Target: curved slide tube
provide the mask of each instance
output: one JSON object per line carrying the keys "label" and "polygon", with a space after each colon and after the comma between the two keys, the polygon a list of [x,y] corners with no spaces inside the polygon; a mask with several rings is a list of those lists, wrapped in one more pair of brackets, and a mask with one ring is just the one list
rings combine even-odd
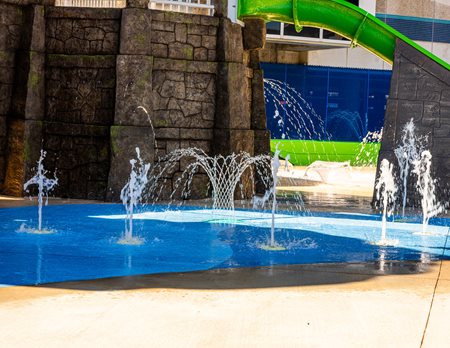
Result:
{"label": "curved slide tube", "polygon": [[243,19],[253,17],[261,18],[267,21],[273,21],[294,24],[297,31],[301,30],[303,26],[323,28],[336,33],[352,41],[352,45],[360,45],[389,63],[393,64],[396,39],[402,40],[450,71],[450,64],[439,58],[394,29],[359,7],[342,0],[238,0],[238,18]]}

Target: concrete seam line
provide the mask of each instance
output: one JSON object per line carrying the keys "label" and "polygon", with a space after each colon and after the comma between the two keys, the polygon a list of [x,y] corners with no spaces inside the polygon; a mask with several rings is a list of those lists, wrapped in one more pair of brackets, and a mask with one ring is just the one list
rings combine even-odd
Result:
{"label": "concrete seam line", "polygon": [[443,264],[443,258],[445,255],[445,251],[447,247],[447,243],[450,231],[450,229],[449,229],[447,234],[442,253],[440,263],[439,270],[436,281],[433,291],[432,298],[430,305],[429,311],[428,313],[426,322],[421,341],[420,346],[420,348],[422,348],[425,340],[426,333],[430,319],[432,309],[436,292],[440,277]]}

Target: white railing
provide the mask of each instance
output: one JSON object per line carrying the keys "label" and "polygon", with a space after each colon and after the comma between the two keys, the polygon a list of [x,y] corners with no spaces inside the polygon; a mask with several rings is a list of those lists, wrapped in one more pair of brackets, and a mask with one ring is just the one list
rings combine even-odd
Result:
{"label": "white railing", "polygon": [[214,6],[211,0],[150,0],[150,9],[169,11],[180,12],[193,14],[208,15],[210,16],[214,15]]}
{"label": "white railing", "polygon": [[[214,6],[212,3],[213,0],[149,0],[149,8],[159,10],[179,12],[213,16],[214,14]],[[55,0],[55,6],[72,7],[106,8],[122,8],[126,7],[126,0]]]}
{"label": "white railing", "polygon": [[99,8],[122,8],[126,7],[126,0],[55,0],[55,6],[72,7],[78,7]]}

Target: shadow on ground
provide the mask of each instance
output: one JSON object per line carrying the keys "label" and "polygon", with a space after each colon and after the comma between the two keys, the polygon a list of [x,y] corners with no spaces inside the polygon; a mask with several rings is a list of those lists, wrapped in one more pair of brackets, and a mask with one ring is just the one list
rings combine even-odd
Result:
{"label": "shadow on ground", "polygon": [[254,289],[285,287],[330,285],[365,281],[374,277],[394,275],[411,275],[429,272],[440,263],[425,263],[410,261],[387,261],[387,262],[295,265],[282,265],[263,267],[219,269],[204,271],[177,273],[171,273],[118,277],[84,281],[52,283],[39,286],[49,288],[94,291],[133,290],[140,289],[157,289],[161,288],[172,289],[216,290]]}

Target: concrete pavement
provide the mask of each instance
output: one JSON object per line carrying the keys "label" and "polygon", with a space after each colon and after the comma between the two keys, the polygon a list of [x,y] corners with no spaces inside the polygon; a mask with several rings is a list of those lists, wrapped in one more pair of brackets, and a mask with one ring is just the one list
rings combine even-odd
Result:
{"label": "concrete pavement", "polygon": [[219,270],[187,273],[138,276],[91,281],[62,283],[36,287],[12,287],[0,289],[0,335],[3,347],[282,347],[420,347],[423,339],[423,347],[449,347],[450,337],[447,322],[450,305],[450,262],[430,264],[389,262],[384,264],[299,265]]}

